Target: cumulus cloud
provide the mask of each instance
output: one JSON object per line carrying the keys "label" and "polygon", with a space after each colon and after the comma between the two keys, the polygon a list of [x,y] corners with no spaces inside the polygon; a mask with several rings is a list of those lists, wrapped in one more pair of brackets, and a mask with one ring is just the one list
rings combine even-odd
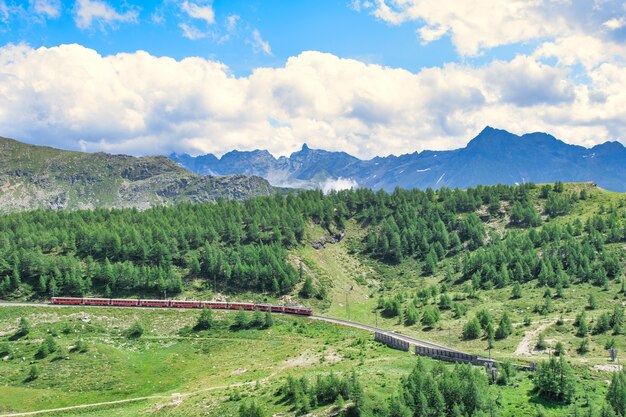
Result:
{"label": "cumulus cloud", "polygon": [[298,149],[304,141],[316,148],[344,151],[363,158],[431,149],[449,149],[463,146],[487,124],[520,133],[531,131],[546,131],[570,143],[592,145],[609,139],[622,140],[626,137],[626,67],[618,62],[601,64],[589,70],[584,84],[564,67],[546,65],[532,56],[520,56],[508,61],[496,61],[475,69],[463,64],[448,64],[440,68],[426,68],[416,73],[337,57],[331,54],[309,51],[288,59],[284,66],[276,68],[258,68],[246,77],[235,77],[224,64],[201,58],[174,59],[154,56],[142,51],[105,56],[77,44],[35,49],[24,45],[8,45],[0,49],[0,104],[0,116],[1,136],[64,148],[142,154],[178,152],[222,154],[235,148],[240,150],[267,149],[276,155],[286,155]]}
{"label": "cumulus cloud", "polygon": [[198,4],[188,1],[184,1],[181,6],[181,9],[192,18],[202,20],[210,25],[215,23],[215,16],[214,11],[211,5],[206,5],[202,6]]}
{"label": "cumulus cloud", "polygon": [[118,23],[136,23],[138,18],[138,14],[135,10],[131,10],[121,13],[116,10],[110,5],[104,1],[96,0],[76,0],[74,19],[77,27],[81,29],[88,29],[95,23],[99,23],[101,30],[107,26],[111,27]]}
{"label": "cumulus cloud", "polygon": [[352,178],[344,178],[340,177],[335,179],[328,179],[324,181],[320,184],[320,188],[324,194],[328,194],[333,191],[338,191],[358,188],[358,182]]}
{"label": "cumulus cloud", "polygon": [[[449,0],[444,2],[437,0],[377,0],[376,5],[369,12],[379,19],[393,25],[397,25],[412,21],[422,26],[416,32],[424,44],[434,41],[449,33],[458,52],[464,56],[476,56],[489,49],[504,45],[532,42],[555,41],[565,36],[588,35],[603,37],[606,29],[612,30],[621,29],[625,25],[623,4],[623,0],[583,1],[555,0],[473,0]],[[357,12],[363,9],[352,6]]]}

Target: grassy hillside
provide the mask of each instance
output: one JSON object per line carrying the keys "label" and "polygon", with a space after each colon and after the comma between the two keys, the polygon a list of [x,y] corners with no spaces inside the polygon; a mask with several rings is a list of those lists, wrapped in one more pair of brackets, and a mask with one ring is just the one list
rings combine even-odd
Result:
{"label": "grassy hillside", "polygon": [[[316,376],[349,375],[354,370],[364,391],[364,415],[380,415],[388,398],[398,389],[401,377],[408,375],[415,365],[416,357],[377,344],[364,332],[299,318],[274,315],[274,325],[266,329],[233,330],[236,312],[221,312],[214,315],[215,325],[211,330],[189,331],[198,318],[198,311],[136,310],[105,308],[47,308],[3,307],[0,311],[0,347],[3,351],[0,363],[0,413],[54,409],[115,401],[120,403],[53,413],[49,415],[79,416],[237,416],[240,405],[254,399],[272,415],[294,415],[293,406],[284,400],[279,391],[286,383],[288,377],[315,380]],[[538,405],[549,405],[527,392],[533,387],[527,373],[517,373],[509,386],[490,386],[485,395],[502,403],[502,416],[535,415]],[[599,409],[606,391],[606,383],[585,377],[580,379],[575,404],[582,406],[587,402]],[[32,323],[30,333],[17,339],[11,336],[18,330],[20,316]],[[57,350],[43,357],[37,354],[47,337],[54,340]],[[136,321],[146,330],[140,337],[130,338],[124,333]],[[322,415],[339,406],[331,403],[312,408],[316,415]],[[567,407],[548,407],[548,415],[560,415]],[[35,379],[29,379],[33,366],[40,371]],[[423,360],[426,367],[437,366],[433,360]],[[80,339],[84,352],[75,349]]]}
{"label": "grassy hillside", "polygon": [[165,205],[183,202],[215,201],[218,197],[237,198],[274,194],[275,190],[264,179],[248,176],[208,177],[192,174],[165,157],[149,157],[137,158],[129,156],[100,153],[91,154],[67,151],[46,147],[29,145],[0,137],[0,212],[7,212],[34,209],[77,209],[134,207],[144,209],[157,205]]}
{"label": "grassy hillside", "polygon": [[[607,331],[595,334],[593,329],[602,313],[612,314],[615,309],[626,306],[626,295],[623,291],[625,248],[624,241],[606,244],[607,250],[617,253],[622,272],[602,286],[574,279],[559,297],[556,288],[538,285],[537,275],[520,285],[522,294],[520,298],[512,298],[512,283],[500,288],[472,288],[471,281],[463,277],[462,266],[466,254],[462,252],[439,261],[435,273],[424,273],[424,261],[408,257],[397,263],[381,262],[361,253],[362,244],[367,231],[360,225],[350,220],[346,225],[346,236],[339,244],[330,244],[320,251],[307,244],[293,251],[295,257],[306,266],[306,271],[318,285],[328,285],[328,298],[322,301],[312,299],[308,302],[325,314],[391,329],[458,349],[503,360],[510,359],[519,362],[534,362],[548,358],[557,343],[562,342],[570,360],[594,370],[606,369],[609,354],[605,347],[610,343],[620,351],[626,350],[626,340],[621,332]],[[607,219],[612,206],[622,220],[619,230],[623,233],[626,195],[599,190],[590,184],[567,184],[566,192],[586,191],[590,197],[577,203],[568,214],[552,218],[544,215],[541,227],[570,224],[578,220],[584,223],[595,215]],[[505,310],[509,313],[513,326],[513,333],[504,340],[495,340],[489,353],[486,335],[473,340],[465,340],[462,335],[464,325],[482,309],[493,315],[495,328]],[[496,240],[521,231],[510,226],[510,217],[504,213],[493,216],[485,215],[487,208],[479,208],[477,212],[482,212],[487,235]],[[408,304],[416,304],[420,320],[425,308],[439,306],[441,319],[432,327],[421,324],[406,325],[404,313]],[[400,298],[400,314],[389,318],[379,304],[381,298],[388,299]],[[590,330],[585,337],[576,336],[577,329],[574,325],[575,317],[585,310]],[[442,285],[453,303],[461,304],[466,311],[460,316],[451,309],[441,308]],[[550,348],[541,351],[535,347],[540,333],[544,334]],[[538,212],[542,214],[544,201],[538,197],[538,188],[532,199]],[[546,287],[552,294],[550,311],[539,311],[546,302]],[[584,337],[589,339],[589,352],[579,353],[578,348]],[[589,303],[590,294],[594,296],[597,307],[590,310]],[[316,227],[311,229],[312,240],[321,231]],[[423,300],[418,293],[427,289],[428,297]]]}

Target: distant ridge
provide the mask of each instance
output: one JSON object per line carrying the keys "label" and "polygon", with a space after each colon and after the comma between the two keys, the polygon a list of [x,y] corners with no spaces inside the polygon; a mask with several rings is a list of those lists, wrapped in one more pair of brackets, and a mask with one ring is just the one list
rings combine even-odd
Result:
{"label": "distant ridge", "polygon": [[210,177],[191,173],[166,157],[158,156],[137,158],[130,156],[66,151],[48,147],[29,145],[10,139],[0,138],[0,213],[5,212],[36,209],[79,209],[132,207],[143,209],[158,205],[167,205],[185,202],[213,201],[220,197],[231,199],[240,199],[254,196],[274,194],[277,190],[261,177],[242,175],[222,177]]}
{"label": "distant ridge", "polygon": [[309,148],[305,143],[301,150],[293,153],[288,157],[275,158],[266,150],[244,151],[232,151],[218,158],[211,154],[195,157],[184,154],[171,154],[170,158],[193,172],[212,175],[245,174],[261,176],[274,185],[308,187],[319,186],[329,179],[348,178],[366,188],[392,190],[397,186],[404,188],[466,188],[477,185],[512,184],[527,182],[593,182],[605,189],[622,192],[626,191],[626,149],[620,142],[608,142],[589,148],[567,144],[549,134],[537,132],[518,136],[507,131],[487,126],[463,148],[449,151],[427,151],[397,156],[377,157],[370,160],[361,160],[344,152],[332,152]]}

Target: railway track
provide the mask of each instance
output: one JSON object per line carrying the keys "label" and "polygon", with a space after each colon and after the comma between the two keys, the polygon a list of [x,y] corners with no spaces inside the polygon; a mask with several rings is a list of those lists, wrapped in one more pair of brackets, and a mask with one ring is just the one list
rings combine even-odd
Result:
{"label": "railway track", "polygon": [[396,338],[407,342],[411,345],[443,350],[458,353],[467,353],[430,342],[419,339],[393,331],[388,330],[372,326],[350,321],[321,316],[316,316],[314,315],[309,317],[311,319],[323,321],[366,330],[372,332],[376,332],[392,336]]}

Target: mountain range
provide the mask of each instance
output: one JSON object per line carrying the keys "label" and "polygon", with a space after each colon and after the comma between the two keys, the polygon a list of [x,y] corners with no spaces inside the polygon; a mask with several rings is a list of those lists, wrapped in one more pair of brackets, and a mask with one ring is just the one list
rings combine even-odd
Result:
{"label": "mountain range", "polygon": [[0,138],[0,212],[40,209],[77,209],[133,207],[143,209],[158,205],[165,205],[187,202],[213,201],[220,197],[231,199],[241,199],[254,196],[271,195],[278,191],[265,180],[256,176],[239,175],[212,177],[195,174],[188,171],[164,156],[138,157],[100,153],[73,152],[48,147],[29,145],[10,139]]}
{"label": "mountain range", "polygon": [[273,185],[308,188],[324,186],[333,180],[344,179],[348,184],[366,188],[392,190],[398,186],[404,188],[465,188],[478,185],[513,184],[528,182],[542,183],[558,181],[569,182],[593,182],[605,189],[622,192],[626,191],[626,149],[620,142],[608,142],[589,148],[567,144],[546,133],[531,133],[520,136],[487,126],[463,148],[445,151],[425,151],[397,156],[376,157],[369,160],[362,160],[343,152],[332,152],[309,148],[305,143],[300,151],[276,158],[266,150],[242,151],[231,151],[218,158],[213,153],[194,157],[187,154],[170,154],[169,158],[191,171],[202,175],[222,175],[243,174],[263,177]]}

